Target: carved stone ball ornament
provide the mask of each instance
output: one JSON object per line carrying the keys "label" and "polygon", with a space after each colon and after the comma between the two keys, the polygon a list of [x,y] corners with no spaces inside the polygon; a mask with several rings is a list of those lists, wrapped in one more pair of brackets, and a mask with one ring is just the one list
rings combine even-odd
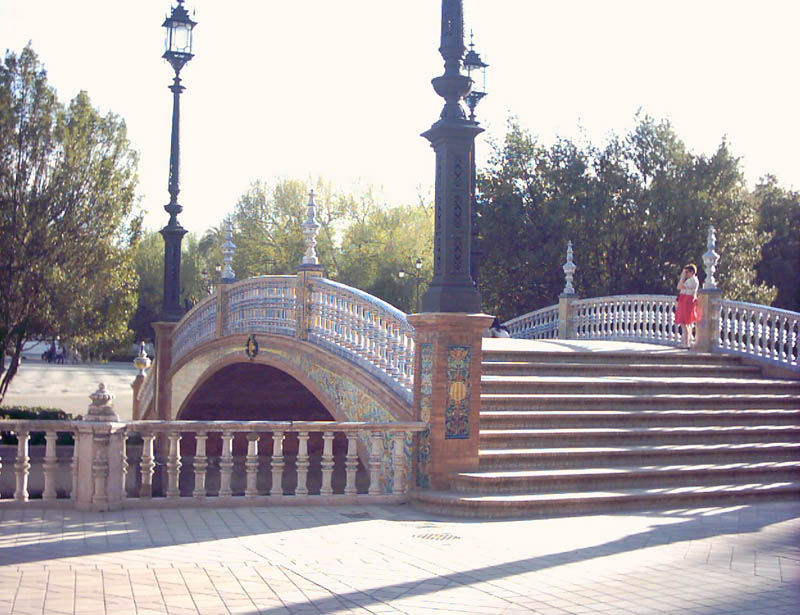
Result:
{"label": "carved stone ball ornament", "polygon": [[87,412],[86,421],[116,421],[120,420],[113,408],[113,402],[115,395],[109,391],[104,383],[100,383],[97,391],[96,391],[89,396],[92,402],[89,407]]}

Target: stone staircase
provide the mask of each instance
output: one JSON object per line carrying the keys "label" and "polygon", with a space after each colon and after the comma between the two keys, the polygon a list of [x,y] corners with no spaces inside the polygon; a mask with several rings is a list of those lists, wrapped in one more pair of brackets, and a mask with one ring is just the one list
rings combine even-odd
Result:
{"label": "stone staircase", "polygon": [[695,353],[665,348],[652,352],[616,350],[532,351],[530,343],[516,345],[505,339],[503,349],[484,349],[479,471],[454,475],[450,492],[416,491],[411,498],[421,509],[459,516],[501,517],[574,514],[629,509],[661,509],[738,504],[764,498],[800,498],[800,381],[762,378],[760,368],[743,364],[735,357]]}

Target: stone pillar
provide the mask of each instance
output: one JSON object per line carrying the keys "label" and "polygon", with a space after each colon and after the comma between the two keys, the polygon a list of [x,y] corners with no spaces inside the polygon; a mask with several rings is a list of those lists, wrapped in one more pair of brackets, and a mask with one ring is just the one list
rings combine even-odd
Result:
{"label": "stone pillar", "polygon": [[90,396],[92,401],[84,421],[76,424],[77,428],[75,447],[75,455],[76,463],[73,499],[78,510],[101,512],[121,508],[124,492],[122,480],[124,460],[123,456],[126,425],[119,422],[113,407],[114,396],[101,384],[98,390]]}
{"label": "stone pillar", "polygon": [[720,319],[720,314],[719,301],[722,295],[722,291],[718,288],[711,288],[709,289],[704,289],[698,292],[698,304],[699,320],[696,325],[696,339],[692,349],[698,352],[712,352],[719,341]]}
{"label": "stone pillar", "polygon": [[156,337],[155,344],[155,367],[154,400],[155,418],[161,420],[172,420],[171,393],[171,382],[168,376],[172,366],[172,336],[177,324],[173,322],[152,322]]}
{"label": "stone pillar", "polygon": [[318,265],[303,265],[298,270],[296,280],[296,324],[297,338],[301,340],[307,340],[309,330],[311,326],[313,295],[311,291],[311,283],[313,279],[322,277],[323,273],[323,267]]}
{"label": "stone pillar", "polygon": [[572,303],[578,296],[574,294],[559,294],[558,313],[558,339],[575,339],[574,322],[572,318]]}
{"label": "stone pillar", "polygon": [[414,380],[414,399],[416,419],[428,423],[428,428],[419,434],[413,459],[414,477],[412,484],[414,488],[435,489],[448,489],[453,472],[477,470],[480,429],[482,341],[483,332],[492,322],[492,317],[484,314],[424,313],[408,316],[409,321],[416,329],[416,348]]}

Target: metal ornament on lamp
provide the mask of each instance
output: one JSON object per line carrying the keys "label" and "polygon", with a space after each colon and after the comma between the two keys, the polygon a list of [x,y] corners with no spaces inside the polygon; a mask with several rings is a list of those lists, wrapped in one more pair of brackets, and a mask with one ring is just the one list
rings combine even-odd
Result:
{"label": "metal ornament on lamp", "polygon": [[179,137],[180,115],[180,95],[185,88],[181,85],[180,70],[195,56],[192,52],[193,28],[198,24],[190,18],[188,12],[183,5],[183,0],[179,1],[162,25],[166,30],[165,51],[162,57],[167,60],[175,71],[175,77],[170,89],[173,93],[173,107],[168,191],[170,195],[170,201],[164,208],[170,217],[168,223],[160,232],[164,238],[165,246],[164,277],[164,299],[162,319],[166,321],[179,321],[184,312],[180,300],[181,286],[180,275],[182,238],[188,232],[178,222],[177,217],[183,208],[178,204],[180,164],[180,141]]}

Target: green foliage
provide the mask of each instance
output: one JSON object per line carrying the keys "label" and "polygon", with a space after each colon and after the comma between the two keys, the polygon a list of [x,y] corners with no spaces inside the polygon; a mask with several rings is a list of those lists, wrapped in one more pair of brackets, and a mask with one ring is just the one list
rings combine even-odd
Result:
{"label": "green foliage", "polygon": [[562,270],[568,240],[573,240],[577,270],[575,284],[577,293],[587,297],[634,293],[672,294],[682,266],[690,261],[700,265],[710,223],[717,228],[718,252],[722,255],[717,280],[727,298],[769,304],[776,291],[756,280],[756,266],[767,235],[756,228],[758,208],[745,186],[738,162],[724,141],[711,157],[690,153],[667,122],[657,122],[645,116],[628,135],[612,137],[602,149],[591,145],[581,147],[563,138],[547,149],[512,121],[504,142],[496,146],[488,168],[478,176],[481,240],[485,256],[480,284],[487,311],[507,318],[554,303],[565,285]]}
{"label": "green foliage", "polygon": [[112,114],[102,115],[92,107],[88,95],[82,91],[66,107],[59,102],[34,51],[28,45],[19,56],[9,52],[0,70],[0,236],[4,237],[0,247],[0,353],[13,356],[0,384],[0,401],[17,369],[23,341],[30,336],[61,337],[63,344],[104,353],[128,339],[127,325],[135,305],[136,281],[132,255],[140,232],[140,218],[132,215],[136,182],[137,156],[128,143],[124,121]]}
{"label": "green foliage", "polygon": [[783,190],[778,184],[775,176],[767,176],[761,180],[754,190],[754,197],[759,214],[758,229],[771,238],[762,249],[762,260],[757,264],[758,279],[768,284],[777,287],[778,293],[773,305],[780,308],[800,312],[800,192]]}

